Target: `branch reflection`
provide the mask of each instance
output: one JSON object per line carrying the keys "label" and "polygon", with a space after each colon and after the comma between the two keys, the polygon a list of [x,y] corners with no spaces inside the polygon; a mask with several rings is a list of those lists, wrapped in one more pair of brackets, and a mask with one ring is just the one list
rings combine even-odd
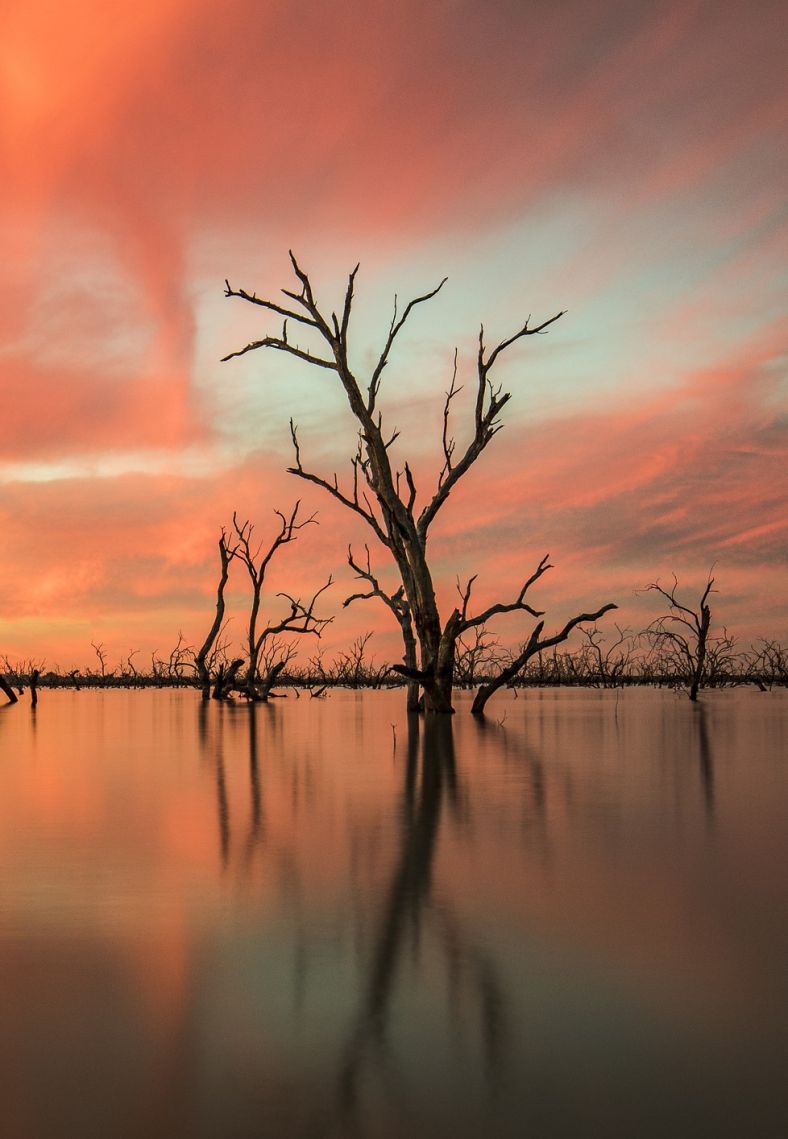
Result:
{"label": "branch reflection", "polygon": [[706,707],[700,702],[695,705],[693,710],[696,715],[698,740],[699,768],[706,815],[709,822],[713,822],[715,810],[715,779],[714,762],[709,733]]}
{"label": "branch reflection", "polygon": [[[359,1004],[343,1053],[337,1087],[338,1120],[345,1130],[361,1128],[363,1090],[372,1075],[390,1084],[396,1073],[396,1060],[390,1038],[390,1015],[408,949],[419,951],[424,936],[432,933],[438,949],[437,960],[446,977],[442,986],[438,976],[428,977],[431,995],[442,988],[448,995],[450,1019],[465,1001],[472,1003],[490,1092],[494,1092],[504,1057],[506,1034],[505,1001],[500,978],[490,957],[472,943],[449,902],[433,896],[433,871],[441,825],[446,806],[457,808],[458,782],[452,723],[448,717],[429,717],[421,724],[417,716],[408,717],[407,747],[400,815],[400,848],[376,926],[369,958],[359,988]],[[392,1108],[403,1106],[394,1081]],[[452,1028],[461,1032],[465,1022],[454,1022]]]}

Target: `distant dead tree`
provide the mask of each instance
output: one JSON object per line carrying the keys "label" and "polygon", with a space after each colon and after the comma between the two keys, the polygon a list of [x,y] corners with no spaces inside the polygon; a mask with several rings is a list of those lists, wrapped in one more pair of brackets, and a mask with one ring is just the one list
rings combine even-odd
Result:
{"label": "distant dead tree", "polygon": [[331,575],[306,604],[284,592],[276,594],[290,604],[290,611],[283,617],[259,628],[260,612],[263,587],[270,564],[279,549],[295,540],[302,529],[315,522],[315,515],[298,522],[299,501],[288,516],[278,510],[274,511],[280,522],[279,530],[265,552],[262,542],[255,545],[253,541],[254,528],[250,521],[238,522],[237,513],[233,513],[233,525],[237,539],[233,555],[245,566],[252,588],[252,596],[247,631],[247,658],[244,691],[250,700],[267,700],[273,683],[291,656],[283,661],[278,656],[272,667],[274,674],[261,676],[259,665],[267,659],[263,654],[264,647],[277,637],[310,634],[318,637],[332,618],[320,618],[315,613],[315,607],[321,595],[333,583]]}
{"label": "distant dead tree", "polygon": [[134,650],[130,650],[126,658],[126,669],[122,670],[122,675],[125,679],[126,675],[130,676],[135,682],[138,678],[139,674],[133,660],[134,656],[138,654],[140,650],[135,648]]}
{"label": "distant dead tree", "polygon": [[585,639],[587,648],[597,675],[599,684],[603,687],[612,687],[620,683],[623,677],[625,677],[634,653],[634,643],[630,629],[622,629],[620,625],[615,624],[616,635],[608,644],[603,638],[602,631],[595,627],[579,630]]}
{"label": "distant dead tree", "polygon": [[379,688],[391,671],[388,665],[376,665],[373,657],[367,657],[367,648],[373,632],[367,632],[355,638],[348,649],[340,651],[335,658],[332,669],[334,683],[354,688],[365,686]]}
{"label": "distant dead tree", "polygon": [[167,676],[172,679],[180,679],[183,675],[184,669],[192,665],[195,654],[193,648],[186,643],[183,632],[179,630],[177,642],[171,651],[167,663]]}
{"label": "distant dead tree", "polygon": [[151,654],[151,676],[160,685],[168,685],[174,682],[182,681],[184,677],[184,670],[195,667],[195,653],[193,647],[186,643],[183,632],[179,631],[176,643],[165,658],[159,655],[156,649]]}
{"label": "distant dead tree", "polygon": [[228,580],[230,563],[236,552],[237,547],[229,544],[226,530],[222,528],[218,543],[220,566],[220,575],[217,587],[216,608],[213,622],[203,642],[194,657],[194,664],[203,699],[208,699],[210,692],[212,673],[211,665],[214,652],[225,624],[225,588]]}
{"label": "distant dead tree", "polygon": [[91,641],[91,645],[95,652],[99,662],[100,673],[103,680],[106,676],[107,653],[104,644],[101,642],[96,643]]}
{"label": "distant dead tree", "polygon": [[[419,667],[406,660],[395,669],[423,687],[426,712],[451,713],[457,638],[468,630],[486,624],[497,615],[520,611],[540,616],[524,599],[528,589],[544,571],[544,564],[526,581],[513,601],[494,604],[473,618],[467,611],[473,577],[462,593],[462,607],[455,607],[445,622],[441,619],[427,553],[429,530],[451,493],[501,428],[500,414],[511,396],[493,383],[492,375],[496,362],[516,341],[542,333],[562,316],[561,312],[532,326],[529,317],[521,328],[489,350],[482,326],[478,339],[473,418],[470,439],[459,451],[450,428],[452,405],[462,388],[457,384],[457,352],[452,377],[443,405],[442,464],[434,491],[417,511],[418,492],[411,467],[406,460],[400,470],[392,465],[391,447],[400,434],[395,430],[385,433],[378,400],[382,375],[397,337],[415,308],[435,297],[445,282],[408,302],[400,314],[396,299],[388,334],[374,366],[363,382],[356,377],[350,365],[349,328],[358,266],[350,273],[340,314],[326,314],[316,300],[311,282],[291,252],[290,257],[297,289],[282,289],[286,303],[265,299],[226,283],[226,297],[239,298],[283,319],[280,335],[267,335],[224,357],[225,361],[257,349],[270,349],[290,354],[314,368],[335,373],[359,427],[357,449],[351,460],[350,488],[342,490],[336,475],[328,479],[303,467],[296,425],[289,422],[296,461],[289,472],[324,489],[346,508],[361,517],[395,561],[420,651]],[[288,338],[288,323],[306,330],[317,346],[302,347]],[[373,587],[370,596],[381,596]]]}
{"label": "distant dead tree", "polygon": [[775,640],[760,638],[743,659],[745,677],[764,691],[775,685],[788,686],[788,648]]}
{"label": "distant dead tree", "polygon": [[646,587],[646,592],[654,591],[668,602],[668,612],[654,620],[648,627],[647,633],[651,640],[674,658],[678,674],[688,686],[690,701],[696,701],[699,689],[705,680],[708,642],[711,623],[711,612],[708,599],[713,590],[714,578],[709,575],[697,609],[692,609],[677,598],[678,580],[673,573],[673,585],[665,588],[657,580]]}
{"label": "distant dead tree", "polygon": [[473,688],[483,678],[489,677],[491,672],[495,672],[501,667],[503,655],[499,641],[487,630],[482,625],[473,629],[469,635],[458,637],[457,641],[455,661],[455,683],[464,688]]}

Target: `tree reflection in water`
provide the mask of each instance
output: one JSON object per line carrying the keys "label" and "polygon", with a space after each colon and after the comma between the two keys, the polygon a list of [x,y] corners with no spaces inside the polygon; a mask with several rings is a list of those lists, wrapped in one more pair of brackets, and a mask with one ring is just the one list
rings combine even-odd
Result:
{"label": "tree reflection in water", "polygon": [[[253,905],[258,884],[278,882],[275,904],[288,929],[284,951],[290,966],[290,1012],[281,1006],[282,965],[263,956],[248,958],[249,976],[240,983],[261,994],[259,1030],[262,1036],[277,1022],[270,1046],[284,1055],[318,1023],[321,1046],[315,1053],[292,1053],[315,1095],[294,1110],[301,1118],[292,1133],[320,1136],[377,1134],[424,1124],[431,1068],[440,1054],[443,1072],[459,1091],[469,1077],[478,1089],[467,1105],[509,1120],[514,1083],[506,1077],[522,1068],[516,1005],[501,979],[508,962],[487,947],[484,927],[450,886],[458,864],[438,864],[447,837],[460,858],[488,840],[489,828],[511,819],[533,874],[553,876],[554,843],[561,857],[562,830],[553,834],[556,818],[571,836],[583,838],[593,872],[619,858],[630,838],[608,784],[607,755],[618,756],[625,772],[641,738],[633,725],[580,715],[572,719],[545,701],[522,723],[455,725],[447,718],[411,716],[395,759],[395,789],[368,814],[366,791],[346,816],[335,814],[333,774],[366,755],[365,744],[379,737],[358,714],[346,754],[335,752],[336,738],[289,730],[280,708],[199,705],[200,742],[214,782],[221,869],[247,881]],[[709,710],[699,706],[684,716],[660,721],[648,735],[646,756],[713,819],[715,790]],[[459,773],[454,743],[462,741],[475,774],[502,765],[508,776],[474,800]],[[682,824],[682,793],[664,819],[669,829]],[[337,989],[327,997],[327,960],[336,971]],[[254,879],[255,854],[265,851],[263,878]],[[314,864],[321,849],[329,855],[325,871]],[[343,851],[349,856],[349,878],[343,878]],[[392,862],[385,856],[389,837],[394,841]],[[448,1087],[442,1077],[435,1086],[436,1097]]]}
{"label": "tree reflection in water", "polygon": [[[432,884],[434,860],[445,806],[457,810],[458,786],[452,722],[446,717],[429,717],[422,722],[414,715],[408,717],[407,749],[400,821],[400,849],[376,925],[369,957],[359,984],[359,1002],[341,1057],[337,1086],[337,1121],[344,1130],[362,1130],[363,1086],[375,1075],[390,1087],[393,1108],[402,1108],[389,1029],[391,1008],[408,949],[419,948],[426,933],[434,935],[439,948],[452,1015],[468,997],[475,1003],[489,1091],[493,1094],[503,1059],[506,1023],[501,983],[492,960],[466,936],[462,924],[446,901],[433,896]],[[319,1131],[332,1129],[329,1121]]]}
{"label": "tree reflection in water", "polygon": [[701,782],[707,819],[710,823],[713,821],[715,808],[715,784],[713,755],[710,742],[706,707],[699,701],[694,707],[698,728],[698,750]]}
{"label": "tree reflection in water", "polygon": [[[215,775],[220,854],[222,868],[226,869],[229,863],[231,839],[230,817],[225,768],[222,732],[220,724],[219,730],[215,730],[213,734]],[[210,740],[208,726],[208,707],[206,702],[201,702],[198,711],[198,737],[203,758],[208,757]]]}
{"label": "tree reflection in water", "polygon": [[[249,766],[250,815],[248,834],[243,844],[241,856],[241,868],[248,871],[256,849],[262,839],[264,819],[258,746],[258,725],[255,704],[237,708],[221,705],[217,708],[211,708],[206,701],[201,701],[198,707],[198,737],[203,760],[212,758],[215,769],[215,782],[221,868],[226,871],[230,863],[232,840],[231,817],[224,752],[226,721],[228,715],[242,712],[247,720],[247,735]],[[269,712],[268,706],[263,706],[263,712]]]}
{"label": "tree reflection in water", "polygon": [[244,865],[248,869],[257,846],[262,836],[263,816],[258,751],[258,726],[256,712],[257,705],[251,701],[245,710],[248,720],[249,773],[251,805],[251,813],[249,829],[244,851]]}

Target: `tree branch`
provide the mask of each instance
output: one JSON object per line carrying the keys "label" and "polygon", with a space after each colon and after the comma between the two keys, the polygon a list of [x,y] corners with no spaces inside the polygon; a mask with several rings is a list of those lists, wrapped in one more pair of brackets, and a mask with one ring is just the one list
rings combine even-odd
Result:
{"label": "tree branch", "polygon": [[390,352],[396,337],[408,319],[413,309],[418,305],[433,298],[441,290],[448,279],[444,277],[436,287],[429,292],[413,299],[408,303],[401,317],[397,320],[397,300],[395,296],[394,312],[386,342],[374,370],[368,387],[367,404],[367,410],[370,415],[374,412],[382,372],[387,363]]}
{"label": "tree branch", "polygon": [[471,587],[476,577],[470,579],[465,594],[460,593],[463,598],[463,606],[460,616],[460,632],[464,632],[471,628],[486,624],[492,617],[505,613],[519,611],[524,611],[535,617],[542,617],[542,612],[534,609],[524,601],[525,596],[530,587],[546,572],[554,567],[549,562],[549,554],[543,557],[536,569],[522,587],[515,601],[507,604],[503,603],[494,604],[475,617],[467,618],[466,613]]}
{"label": "tree branch", "polygon": [[366,509],[361,503],[358,492],[357,467],[357,459],[352,460],[354,468],[354,477],[353,498],[349,497],[340,490],[336,476],[333,483],[320,476],[305,470],[301,464],[300,447],[297,437],[297,428],[291,418],[290,423],[290,432],[295,452],[296,466],[287,468],[287,472],[320,486],[339,502],[362,517],[373,530],[378,538],[385,546],[390,547],[389,539],[368,504],[368,499]]}
{"label": "tree branch", "polygon": [[562,311],[533,328],[526,322],[518,332],[499,343],[488,356],[485,349],[483,325],[480,330],[477,360],[477,391],[474,412],[474,434],[461,458],[454,464],[454,439],[448,440],[448,422],[451,399],[457,394],[453,380],[444,405],[444,425],[443,429],[444,465],[439,476],[437,489],[432,499],[425,507],[418,519],[417,528],[421,542],[425,546],[429,527],[453,488],[478,458],[502,425],[498,420],[499,414],[511,397],[509,393],[493,386],[490,380],[490,373],[497,359],[510,346],[523,337],[542,333],[563,315]]}
{"label": "tree branch", "polygon": [[514,679],[531,657],[566,640],[574,628],[581,623],[594,622],[607,612],[618,607],[613,603],[609,603],[592,613],[583,613],[569,620],[560,632],[548,638],[540,639],[544,626],[544,621],[540,620],[534,628],[522,650],[500,674],[491,682],[480,687],[474,700],[471,711],[474,715],[483,716],[487,700],[501,687]]}

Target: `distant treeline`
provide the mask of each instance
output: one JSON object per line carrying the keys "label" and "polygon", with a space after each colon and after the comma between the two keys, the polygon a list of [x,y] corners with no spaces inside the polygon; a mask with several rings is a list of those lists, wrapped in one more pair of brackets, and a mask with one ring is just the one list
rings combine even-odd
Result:
{"label": "distant treeline", "polygon": [[[595,627],[579,630],[580,640],[571,647],[556,647],[534,655],[507,683],[507,688],[569,686],[603,688],[644,685],[681,688],[687,686],[687,666],[674,644],[655,637],[648,631],[635,634],[620,628],[609,634]],[[5,656],[2,668],[6,681],[21,693],[33,683],[46,688],[199,688],[200,684],[194,662],[195,650],[180,639],[168,656],[153,655],[146,668],[133,653],[110,668],[103,646],[97,646],[97,668],[64,670],[57,666],[47,669],[45,660],[12,661]],[[408,682],[387,663],[379,664],[370,651],[371,633],[366,633],[331,658],[321,649],[299,665],[294,645],[284,642],[271,646],[270,659],[261,662],[263,676],[277,670],[268,697],[288,688],[306,689],[316,697],[335,687],[376,689],[402,687]],[[720,688],[752,684],[764,690],[788,685],[788,646],[765,637],[748,647],[738,647],[733,638],[722,634],[707,645],[701,687]],[[469,639],[460,639],[455,664],[455,689],[470,689],[495,681],[518,655],[518,648],[504,648],[492,634],[481,628]],[[232,664],[226,648],[213,666],[218,676]],[[220,694],[246,696],[245,683],[238,681]]]}

